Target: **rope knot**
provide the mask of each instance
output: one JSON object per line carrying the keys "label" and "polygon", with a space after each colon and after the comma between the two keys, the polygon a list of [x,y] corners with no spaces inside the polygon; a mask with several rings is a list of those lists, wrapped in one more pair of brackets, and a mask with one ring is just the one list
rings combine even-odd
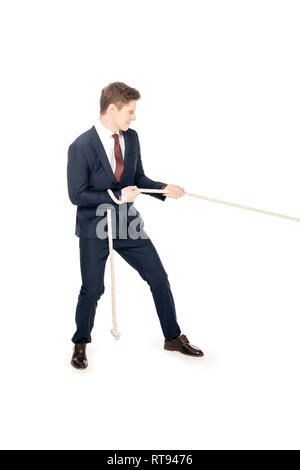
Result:
{"label": "rope knot", "polygon": [[111,329],[111,332],[115,339],[116,340],[118,340],[120,338],[120,334],[116,328],[112,328],[114,329]]}

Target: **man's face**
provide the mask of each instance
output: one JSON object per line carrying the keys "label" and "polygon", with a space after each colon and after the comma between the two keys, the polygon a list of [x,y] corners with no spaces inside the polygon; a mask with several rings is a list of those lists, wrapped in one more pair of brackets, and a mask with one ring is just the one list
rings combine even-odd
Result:
{"label": "man's face", "polygon": [[131,121],[136,119],[135,113],[136,107],[136,100],[131,100],[118,111],[117,107],[115,105],[114,107],[113,116],[115,125],[120,129],[124,131],[128,129],[130,125]]}

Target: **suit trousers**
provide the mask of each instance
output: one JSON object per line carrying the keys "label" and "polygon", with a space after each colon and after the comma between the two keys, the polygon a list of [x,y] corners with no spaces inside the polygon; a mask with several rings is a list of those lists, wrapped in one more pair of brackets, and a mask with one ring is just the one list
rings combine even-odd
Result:
{"label": "suit trousers", "polygon": [[[165,339],[170,339],[181,334],[180,328],[177,322],[175,306],[167,274],[158,254],[150,238],[147,238],[142,245],[133,244],[128,246],[128,243],[122,245],[122,240],[114,239],[113,244],[114,250],[130,265],[139,273],[143,280],[147,282],[150,288],[152,294],[162,330]],[[79,238],[80,256],[80,262],[82,282],[77,304],[75,319],[77,328],[75,333],[72,338],[73,343],[91,343],[91,332],[94,325],[94,320],[98,301],[105,290],[104,281],[104,275],[106,262],[109,254],[108,241],[105,244],[102,239],[94,238]]]}

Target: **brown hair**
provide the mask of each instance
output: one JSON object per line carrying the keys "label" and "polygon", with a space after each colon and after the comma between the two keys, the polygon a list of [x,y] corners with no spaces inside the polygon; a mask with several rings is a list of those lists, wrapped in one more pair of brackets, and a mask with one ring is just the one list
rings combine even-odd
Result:
{"label": "brown hair", "polygon": [[126,85],[125,83],[121,82],[113,82],[102,89],[100,100],[100,114],[104,114],[107,110],[109,104],[114,103],[118,110],[120,110],[127,103],[132,100],[137,100],[141,98],[139,91]]}

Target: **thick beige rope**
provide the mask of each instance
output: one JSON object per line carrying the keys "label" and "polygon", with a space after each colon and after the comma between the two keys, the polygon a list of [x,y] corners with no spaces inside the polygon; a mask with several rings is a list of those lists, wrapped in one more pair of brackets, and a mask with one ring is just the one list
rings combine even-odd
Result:
{"label": "thick beige rope", "polygon": [[[112,232],[111,209],[107,209],[108,238],[110,259],[111,275],[111,287],[112,309],[112,315],[113,329],[110,331],[117,341],[120,337],[120,333],[118,330],[116,316],[116,312],[115,289],[115,280],[114,257],[113,243]],[[164,190],[144,189],[138,188],[137,190],[140,192],[154,192],[158,193],[169,192],[168,190]],[[111,197],[114,202],[120,205],[127,201],[122,201],[116,198],[113,193],[109,188],[107,191]]]}
{"label": "thick beige rope", "polygon": [[108,238],[110,258],[111,276],[111,287],[112,309],[112,316],[113,328],[111,331],[112,334],[115,338],[117,341],[120,337],[120,334],[118,330],[116,318],[116,313],[115,290],[115,279],[114,260],[114,256],[113,243],[112,232],[111,209],[107,210],[108,232]]}
{"label": "thick beige rope", "polygon": [[243,205],[233,203],[222,200],[217,199],[204,196],[192,193],[185,192],[185,195],[191,196],[197,198],[208,201],[239,208],[248,210],[253,211],[267,215],[269,215],[286,219],[295,221],[300,222],[300,218],[298,218],[278,213],[272,212]]}
{"label": "thick beige rope", "polygon": [[[114,253],[113,252],[112,226],[111,217],[111,209],[107,209],[108,219],[108,237],[110,258],[111,274],[111,285],[112,307],[112,313],[113,329],[110,331],[117,341],[120,337],[120,333],[118,331],[116,317],[115,287]],[[300,218],[293,217],[282,214],[276,213],[234,203],[229,202],[192,193],[186,192],[183,194],[193,197],[208,201],[222,204],[248,210],[253,211],[264,214],[287,219],[295,221],[300,222]],[[161,189],[161,190],[141,188],[137,188],[137,191],[143,193],[168,193],[170,190]],[[109,188],[107,191],[115,203],[121,204],[127,201],[118,200]]]}

